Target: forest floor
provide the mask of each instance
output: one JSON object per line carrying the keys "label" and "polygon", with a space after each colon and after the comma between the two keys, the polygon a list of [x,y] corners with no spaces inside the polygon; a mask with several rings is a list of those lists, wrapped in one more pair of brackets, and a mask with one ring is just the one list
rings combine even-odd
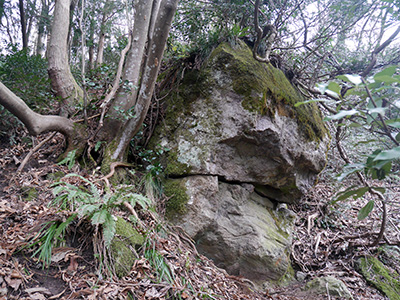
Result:
{"label": "forest floor", "polygon": [[[378,247],[368,247],[375,237],[370,233],[379,231],[381,211],[378,206],[369,217],[362,221],[357,221],[357,211],[370,200],[367,198],[330,205],[331,200],[336,191],[354,183],[350,181],[340,185],[330,177],[335,171],[332,163],[324,172],[315,188],[296,205],[290,207],[297,215],[292,248],[292,262],[298,280],[285,287],[270,287],[266,290],[257,292],[252,283],[245,279],[229,275],[204,256],[198,254],[192,243],[179,228],[173,228],[144,212],[140,216],[153,245],[164,258],[169,269],[174,276],[169,280],[160,280],[159,271],[140,251],[136,264],[129,274],[121,279],[115,277],[107,278],[97,272],[99,265],[93,250],[93,228],[86,224],[76,224],[71,232],[67,232],[68,246],[53,249],[53,256],[50,266],[46,267],[32,255],[37,248],[27,248],[28,242],[35,239],[46,222],[64,219],[68,216],[48,204],[54,198],[51,185],[54,181],[51,175],[60,171],[66,173],[74,172],[94,181],[99,178],[99,174],[89,174],[78,167],[71,169],[56,164],[56,159],[62,152],[62,137],[57,135],[32,156],[22,172],[17,173],[17,169],[23,159],[32,148],[31,140],[22,128],[16,140],[11,144],[9,138],[0,137],[0,299],[340,299],[330,295],[320,295],[304,290],[305,282],[316,277],[333,276],[343,281],[355,299],[387,299],[377,290],[368,284],[355,266],[358,258],[364,255],[375,255]],[[386,241],[400,241],[399,225],[399,207],[394,200],[400,196],[399,182],[387,183],[391,185],[389,197],[393,200],[388,212],[388,224],[385,235]],[[34,140],[35,146],[48,135],[44,135]],[[126,218],[129,212],[122,211],[117,213]],[[161,226],[164,230],[155,230]]]}

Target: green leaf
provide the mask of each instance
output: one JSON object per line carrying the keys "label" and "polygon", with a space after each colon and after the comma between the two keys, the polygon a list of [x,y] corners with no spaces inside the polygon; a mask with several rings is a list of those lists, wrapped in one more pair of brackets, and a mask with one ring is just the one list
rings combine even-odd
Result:
{"label": "green leaf", "polygon": [[325,117],[324,120],[326,121],[335,120],[339,120],[345,117],[355,115],[361,113],[357,110],[353,109],[351,110],[346,110],[348,111],[343,110],[338,113],[334,115]]}
{"label": "green leaf", "polygon": [[148,198],[140,194],[132,194],[132,201],[131,203],[133,207],[136,203],[138,204],[144,209],[151,205],[151,200]]}
{"label": "green leaf", "polygon": [[107,210],[103,209],[93,214],[92,218],[91,216],[91,221],[93,225],[103,224],[107,219],[107,218],[110,214]]}
{"label": "green leaf", "polygon": [[[327,99],[317,98],[315,99],[313,99],[305,101],[295,103],[294,106],[297,107],[301,105],[308,104],[308,103],[321,102],[332,103],[336,103],[336,101],[331,100]],[[163,152],[159,153],[162,154],[162,153]]]}
{"label": "green leaf", "polygon": [[386,189],[382,187],[372,187],[370,188],[382,194],[384,194],[386,191]]}
{"label": "green leaf", "polygon": [[375,78],[375,77],[386,76],[390,76],[390,77],[394,75],[396,71],[397,67],[395,66],[390,66],[388,67],[383,70],[379,72],[374,75],[374,80]]}
{"label": "green leaf", "polygon": [[374,161],[383,160],[392,160],[399,159],[400,157],[400,146],[399,146],[392,149],[380,152],[374,159]]}
{"label": "green leaf", "polygon": [[110,213],[103,224],[103,237],[105,244],[105,246],[108,248],[110,246],[115,234],[116,230],[116,223],[113,216]]}
{"label": "green leaf", "polygon": [[75,163],[75,156],[77,149],[70,151],[64,159],[57,164],[57,165],[61,165],[66,164],[68,165],[68,169],[71,170],[71,169]]}
{"label": "green leaf", "polygon": [[386,121],[386,124],[394,128],[400,128],[400,119],[393,119]]}
{"label": "green leaf", "polygon": [[328,83],[317,83],[316,85],[316,89],[320,91],[319,92],[323,95],[326,91],[328,86]]}
{"label": "green leaf", "polygon": [[358,220],[362,220],[366,218],[373,209],[374,207],[374,202],[375,201],[371,200],[362,208],[360,210],[358,214]]}
{"label": "green leaf", "polygon": [[344,166],[342,173],[337,176],[337,180],[340,181],[341,181],[346,177],[349,175],[359,171],[363,171],[365,167],[365,164],[359,163],[355,164],[349,164]]}
{"label": "green leaf", "polygon": [[344,191],[337,194],[336,198],[334,199],[333,204],[339,201],[341,201],[351,197],[353,197],[353,199],[357,199],[363,196],[364,196],[365,193],[369,191],[369,187],[363,187],[354,189],[352,186]]}
{"label": "green leaf", "polygon": [[368,113],[371,114],[376,114],[374,113],[380,114],[384,114],[385,112],[388,108],[389,107],[376,107],[378,108],[374,108],[368,109]]}
{"label": "green leaf", "polygon": [[99,148],[100,150],[101,145],[103,142],[102,141],[98,141],[95,146],[94,150],[96,151],[94,152],[98,152]]}
{"label": "green leaf", "polygon": [[328,88],[331,92],[332,91],[337,94],[340,94],[341,88],[341,86],[337,83],[333,81],[331,81],[328,85],[327,89]]}
{"label": "green leaf", "polygon": [[91,215],[93,212],[99,209],[99,205],[89,204],[85,204],[81,206],[80,206],[78,210],[79,215],[80,217],[87,216]]}
{"label": "green leaf", "polygon": [[396,83],[400,81],[392,77],[387,75],[382,75],[384,76],[374,76],[374,80],[378,82],[391,83]]}
{"label": "green leaf", "polygon": [[335,78],[337,78],[347,82],[349,82],[355,85],[358,85],[362,83],[361,76],[356,74],[346,74],[344,75],[340,75]]}

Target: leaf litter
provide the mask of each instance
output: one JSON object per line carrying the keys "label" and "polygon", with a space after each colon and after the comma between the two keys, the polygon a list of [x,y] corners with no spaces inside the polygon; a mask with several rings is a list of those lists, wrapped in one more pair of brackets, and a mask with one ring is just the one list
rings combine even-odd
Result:
{"label": "leaf litter", "polygon": [[[76,224],[70,238],[70,246],[53,248],[51,264],[48,268],[31,255],[33,250],[23,249],[29,239],[35,237],[45,222],[64,219],[68,216],[47,204],[53,199],[50,186],[54,182],[46,175],[58,172],[70,173],[67,167],[57,165],[54,160],[62,152],[62,137],[57,135],[47,146],[34,153],[23,172],[15,175],[18,165],[29,151],[29,147],[21,143],[13,145],[0,145],[0,237],[0,299],[193,299],[327,299],[326,296],[317,295],[303,289],[305,281],[317,277],[331,275],[343,281],[352,293],[354,299],[386,299],[378,291],[370,287],[353,266],[358,256],[377,253],[365,244],[372,232],[378,229],[380,218],[379,209],[374,209],[371,216],[362,221],[356,221],[358,211],[370,200],[367,196],[349,204],[340,202],[334,206],[329,205],[337,185],[323,175],[317,186],[296,205],[290,207],[298,214],[291,252],[293,265],[298,280],[287,287],[270,287],[258,292],[252,282],[243,278],[227,274],[225,270],[219,268],[210,260],[197,252],[193,242],[180,228],[163,224],[164,231],[154,230],[158,225],[152,214],[140,211],[141,225],[150,233],[147,237],[165,262],[164,267],[170,276],[164,276],[160,279],[159,273],[140,250],[133,267],[127,276],[120,279],[115,277],[107,278],[98,273],[98,261],[95,256],[92,244],[93,228],[87,224]],[[392,186],[392,197],[391,216],[385,239],[399,246],[400,234],[398,227],[400,209],[396,201],[400,187]],[[93,182],[99,179],[80,170],[73,170]],[[120,211],[119,215],[129,221],[129,212]],[[26,201],[30,189],[35,191],[30,201]],[[45,134],[37,139],[46,139]]]}

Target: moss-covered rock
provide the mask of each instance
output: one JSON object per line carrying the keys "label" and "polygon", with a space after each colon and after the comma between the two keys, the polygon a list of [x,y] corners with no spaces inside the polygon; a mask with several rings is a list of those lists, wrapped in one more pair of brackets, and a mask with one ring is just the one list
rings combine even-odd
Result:
{"label": "moss-covered rock", "polygon": [[367,256],[365,257],[361,257],[358,261],[357,267],[358,267],[361,273],[365,278],[367,282],[373,285],[387,296],[391,300],[400,300],[400,277],[398,273],[394,270],[384,265],[378,258],[371,256]]}
{"label": "moss-covered rock", "polygon": [[316,141],[320,141],[329,133],[323,123],[322,116],[320,111],[315,103],[311,103],[297,106],[294,105],[305,100],[298,90],[292,85],[281,70],[275,68],[271,65],[258,62],[253,58],[251,50],[243,42],[239,41],[237,45],[233,47],[227,43],[221,44],[212,54],[209,60],[208,69],[220,71],[229,75],[232,81],[227,84],[232,86],[234,91],[240,95],[244,95],[243,107],[248,110],[263,115],[268,115],[273,118],[277,112],[280,116],[287,116],[296,120],[302,132],[310,139]]}
{"label": "moss-covered rock", "polygon": [[253,183],[267,188],[267,196],[277,201],[292,202],[297,199],[314,184],[317,175],[325,166],[329,138],[316,103],[297,106],[295,104],[305,100],[299,92],[289,81],[281,70],[254,60],[250,49],[240,41],[235,46],[225,43],[216,48],[200,70],[186,71],[184,77],[167,99],[167,107],[165,121],[160,124],[150,142],[150,148],[155,150],[158,145],[170,149],[161,160],[169,177],[178,177],[192,175],[214,175],[229,181]]}
{"label": "moss-covered rock", "polygon": [[131,224],[120,217],[117,217],[116,224],[116,231],[115,236],[112,242],[110,247],[112,256],[114,261],[114,268],[117,275],[120,278],[127,275],[130,271],[136,259],[135,253],[130,248],[137,249],[143,245],[144,241],[144,236],[135,229],[132,224]]}
{"label": "moss-covered rock", "polygon": [[168,198],[166,205],[166,213],[167,217],[171,217],[175,214],[184,214],[186,211],[186,205],[190,197],[187,194],[187,190],[184,184],[181,180],[168,179],[164,183],[164,193]]}
{"label": "moss-covered rock", "polygon": [[327,276],[325,277],[319,277],[314,279],[306,284],[305,289],[308,290],[312,290],[318,294],[327,295],[329,290],[329,295],[334,296],[340,297],[346,299],[354,299],[344,283],[340,280],[339,280],[332,276]]}

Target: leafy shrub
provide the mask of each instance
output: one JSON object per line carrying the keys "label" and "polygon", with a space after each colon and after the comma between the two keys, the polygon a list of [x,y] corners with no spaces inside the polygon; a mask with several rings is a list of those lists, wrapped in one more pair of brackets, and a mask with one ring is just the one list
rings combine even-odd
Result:
{"label": "leafy shrub", "polygon": [[5,56],[0,56],[0,81],[3,83],[18,96],[22,98],[32,109],[39,109],[49,105],[49,100],[54,99],[51,92],[50,83],[47,71],[47,60],[39,56],[32,56],[28,54],[27,50],[18,51],[13,47],[10,54]]}

